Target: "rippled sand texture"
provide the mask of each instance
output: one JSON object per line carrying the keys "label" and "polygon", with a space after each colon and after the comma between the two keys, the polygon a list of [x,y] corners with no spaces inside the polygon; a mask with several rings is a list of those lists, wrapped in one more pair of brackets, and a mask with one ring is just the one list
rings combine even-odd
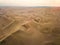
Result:
{"label": "rippled sand texture", "polygon": [[[43,8],[20,8],[22,7],[18,8],[20,7],[13,8],[15,7],[11,8],[13,7],[8,8],[6,7],[4,8],[0,8],[0,41],[1,39],[0,45],[60,45],[60,8],[58,7],[53,7],[47,8],[49,7]],[[5,23],[2,23],[3,22]]]}

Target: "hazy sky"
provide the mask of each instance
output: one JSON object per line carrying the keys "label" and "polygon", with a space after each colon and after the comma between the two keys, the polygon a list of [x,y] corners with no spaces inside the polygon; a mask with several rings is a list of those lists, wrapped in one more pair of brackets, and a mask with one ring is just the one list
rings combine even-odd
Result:
{"label": "hazy sky", "polygon": [[60,0],[0,0],[0,6],[60,6]]}

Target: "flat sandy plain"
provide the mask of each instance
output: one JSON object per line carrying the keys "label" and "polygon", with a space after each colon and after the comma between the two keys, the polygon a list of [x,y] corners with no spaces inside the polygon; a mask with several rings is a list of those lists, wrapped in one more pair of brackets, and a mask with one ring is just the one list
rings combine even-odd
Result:
{"label": "flat sandy plain", "polygon": [[42,7],[28,7],[30,8],[24,7],[0,7],[0,45],[60,45],[60,7],[44,7],[46,8]]}

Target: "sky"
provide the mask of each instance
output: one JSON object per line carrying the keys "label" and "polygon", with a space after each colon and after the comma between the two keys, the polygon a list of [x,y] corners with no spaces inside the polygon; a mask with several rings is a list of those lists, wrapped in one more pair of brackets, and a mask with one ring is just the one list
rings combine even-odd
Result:
{"label": "sky", "polygon": [[0,6],[60,6],[60,0],[0,0]]}

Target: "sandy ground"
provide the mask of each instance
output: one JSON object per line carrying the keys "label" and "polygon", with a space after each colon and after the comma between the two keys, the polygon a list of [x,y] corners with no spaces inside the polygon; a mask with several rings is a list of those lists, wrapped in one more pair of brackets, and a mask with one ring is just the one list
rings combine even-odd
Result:
{"label": "sandy ground", "polygon": [[[10,35],[4,40],[1,42],[1,45],[60,45],[60,8],[53,8],[55,7],[51,8],[52,7],[48,8],[1,8],[0,11],[4,12],[0,14],[2,15],[6,15],[10,16],[15,19],[15,20],[19,22],[20,23],[16,23],[19,25],[14,24],[16,25],[13,24],[13,25],[12,24],[9,30],[8,28],[6,28],[10,31],[10,29],[13,30],[10,32],[6,33],[8,34],[14,31],[15,28],[16,30],[18,29],[16,28],[17,26],[18,28],[19,26],[19,30],[14,33]],[[15,26],[16,26],[16,27],[13,27]]]}

